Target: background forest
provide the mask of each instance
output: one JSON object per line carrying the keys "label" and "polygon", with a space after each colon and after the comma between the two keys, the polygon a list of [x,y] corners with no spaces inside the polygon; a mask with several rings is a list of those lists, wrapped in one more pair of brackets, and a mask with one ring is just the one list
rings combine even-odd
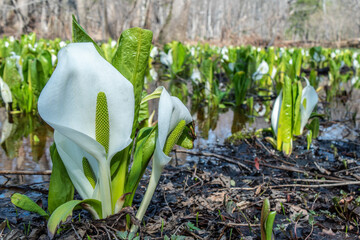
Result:
{"label": "background forest", "polygon": [[154,38],[157,43],[164,43],[174,40],[183,41],[187,40],[194,41],[202,40],[225,44],[236,44],[247,43],[261,45],[272,45],[286,40],[312,42],[325,41],[341,44],[341,40],[357,38],[360,33],[360,18],[356,17],[360,11],[360,1],[356,0],[238,0],[123,0],[116,1],[106,0],[30,0],[0,0],[0,35],[18,35],[35,31],[39,37],[51,38],[59,37],[63,39],[71,39],[71,14],[75,15],[83,27],[97,40],[106,40],[110,37],[115,38],[125,29],[136,26],[149,29],[154,32]]}

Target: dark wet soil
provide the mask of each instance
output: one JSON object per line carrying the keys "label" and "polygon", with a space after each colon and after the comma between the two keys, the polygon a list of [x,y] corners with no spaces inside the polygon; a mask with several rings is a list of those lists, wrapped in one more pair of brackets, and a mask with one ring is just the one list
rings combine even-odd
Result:
{"label": "dark wet soil", "polygon": [[[360,141],[336,141],[314,140],[310,151],[306,150],[305,138],[295,140],[293,153],[289,159],[273,149],[267,142],[259,138],[250,138],[237,145],[214,145],[205,149],[188,150],[178,149],[175,153],[175,159],[172,165],[167,166],[140,229],[140,239],[162,239],[166,236],[176,239],[225,239],[260,239],[260,219],[261,209],[264,198],[270,198],[271,209],[277,212],[274,227],[274,235],[276,239],[360,239],[360,160]],[[0,239],[48,239],[44,220],[20,209],[15,209],[7,197],[0,202]],[[87,213],[81,211],[74,214],[73,221],[64,226],[62,231],[56,239],[116,239],[116,232],[126,214],[118,215],[104,221],[91,221]],[[27,185],[14,189],[9,185],[1,186],[0,195],[10,191],[21,192],[45,205],[48,182],[40,184]],[[139,205],[148,180],[146,177],[141,183],[134,201],[136,209]],[[126,213],[131,214],[137,210],[126,209]],[[182,162],[186,159],[186,163],[177,166],[176,162]]]}

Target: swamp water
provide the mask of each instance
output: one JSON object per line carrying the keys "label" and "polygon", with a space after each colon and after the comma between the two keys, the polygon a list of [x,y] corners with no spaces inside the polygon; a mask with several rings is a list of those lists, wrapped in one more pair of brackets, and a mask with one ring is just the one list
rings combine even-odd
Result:
{"label": "swamp water", "polygon": [[[0,171],[6,171],[13,172],[20,171],[47,172],[47,174],[39,175],[12,175],[0,174],[0,198],[10,197],[13,192],[3,188],[1,185],[15,185],[45,183],[49,181],[48,170],[51,170],[52,166],[50,155],[49,148],[53,142],[53,130],[43,122],[39,116],[30,116],[8,115],[4,108],[0,108],[0,127],[1,131],[0,142]],[[245,133],[254,133],[256,130],[270,127],[269,116],[271,112],[267,106],[269,102],[265,103],[257,102],[252,113],[246,110],[246,106],[242,108],[234,108],[216,109],[205,106],[194,107],[192,111],[197,138],[194,143],[194,151],[224,144],[226,139],[234,133],[241,131]],[[340,100],[325,104],[322,101],[319,105],[319,112],[326,114],[329,119],[320,124],[320,133],[319,140],[330,140],[353,141],[357,139],[359,135],[358,130],[360,119],[356,114],[360,109],[360,101],[359,92],[353,92],[352,96],[344,105]],[[181,165],[185,164],[191,157],[190,155],[178,153],[178,160],[177,164]]]}

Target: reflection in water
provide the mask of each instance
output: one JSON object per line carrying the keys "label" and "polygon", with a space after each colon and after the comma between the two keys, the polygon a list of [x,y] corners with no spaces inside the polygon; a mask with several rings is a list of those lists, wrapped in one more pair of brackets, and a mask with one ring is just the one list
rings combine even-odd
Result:
{"label": "reflection in water", "polygon": [[[51,169],[51,162],[48,149],[52,141],[52,133],[49,127],[48,127],[41,121],[39,117],[28,115],[24,116],[18,115],[8,115],[4,108],[0,109],[1,129],[0,144],[1,142],[0,157],[0,170],[28,170],[39,171]],[[16,184],[40,182],[49,180],[49,176],[31,176],[11,175],[10,184]],[[4,183],[7,179],[0,175],[0,184]]]}
{"label": "reflection in water", "polygon": [[245,108],[241,106],[234,108],[233,113],[234,111],[234,115],[231,128],[231,133],[235,133],[241,131],[245,127],[246,123],[249,119],[248,115],[246,114],[247,112]]}
{"label": "reflection in water", "polygon": [[[3,107],[0,111],[0,122],[1,130],[0,143],[1,147],[0,152],[0,169],[5,170],[28,170],[39,171],[51,169],[51,163],[49,149],[52,142],[52,130],[35,116],[20,116],[14,115],[12,119],[6,113]],[[188,106],[191,105],[191,110],[195,124],[195,128],[197,139],[194,144],[195,149],[203,149],[216,147],[217,144],[223,144],[225,139],[238,131],[247,132],[253,132],[261,128],[270,128],[269,117],[272,101],[255,101],[251,100],[245,105],[235,108],[221,109],[217,106],[209,105],[204,102],[196,105],[188,101]],[[351,119],[349,112],[355,113],[360,111],[360,102],[359,91],[354,91],[352,97],[344,104],[340,102],[333,102],[329,104],[319,104],[319,113],[326,113],[330,120],[338,120],[339,125],[335,126],[344,133],[342,125],[346,123],[350,129],[354,129],[353,123],[358,124],[358,120],[353,122],[341,120],[347,119]],[[11,178],[11,183],[15,184],[40,182],[49,180],[48,176],[13,176]],[[328,121],[322,128],[324,138],[334,139],[334,133],[340,131],[334,131],[333,123]],[[186,154],[178,154],[179,165],[185,164],[188,157]],[[157,107],[157,101],[149,101],[149,108],[150,112]],[[345,137],[353,141],[359,135],[354,133],[346,136],[341,136],[340,140]],[[0,176],[0,184],[5,182],[6,178]],[[354,120],[359,118],[355,115]]]}

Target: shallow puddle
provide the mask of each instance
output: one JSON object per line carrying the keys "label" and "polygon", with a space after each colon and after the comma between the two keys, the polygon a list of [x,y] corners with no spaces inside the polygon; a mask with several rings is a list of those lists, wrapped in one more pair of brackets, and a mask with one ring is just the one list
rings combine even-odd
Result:
{"label": "shallow puddle", "polygon": [[[28,116],[22,117],[18,115],[8,116],[4,108],[0,108],[0,125],[1,129],[0,146],[0,169],[3,171],[42,171],[51,170],[52,165],[50,157],[49,148],[53,141],[51,128],[44,124],[39,117],[34,117]],[[195,150],[200,149],[215,148],[220,145],[232,134],[238,131],[252,132],[258,129],[270,127],[269,119],[264,116],[264,111],[265,107],[260,103],[255,103],[255,108],[258,112],[254,110],[253,115],[240,108],[216,109],[209,107],[199,107],[193,115],[197,137],[194,144]],[[360,108],[360,102],[359,91],[354,91],[350,100],[345,104],[339,101],[328,104],[319,104],[319,111],[327,114],[332,120],[320,125],[320,140],[347,140],[354,141],[359,135],[357,128],[360,119],[354,115]],[[37,183],[50,180],[48,175],[5,175],[0,175],[0,185],[5,183],[16,185]],[[185,154],[177,153],[177,165],[184,165],[191,156]],[[9,196],[9,194],[0,193],[0,198]],[[151,110],[155,106],[150,106]]]}

